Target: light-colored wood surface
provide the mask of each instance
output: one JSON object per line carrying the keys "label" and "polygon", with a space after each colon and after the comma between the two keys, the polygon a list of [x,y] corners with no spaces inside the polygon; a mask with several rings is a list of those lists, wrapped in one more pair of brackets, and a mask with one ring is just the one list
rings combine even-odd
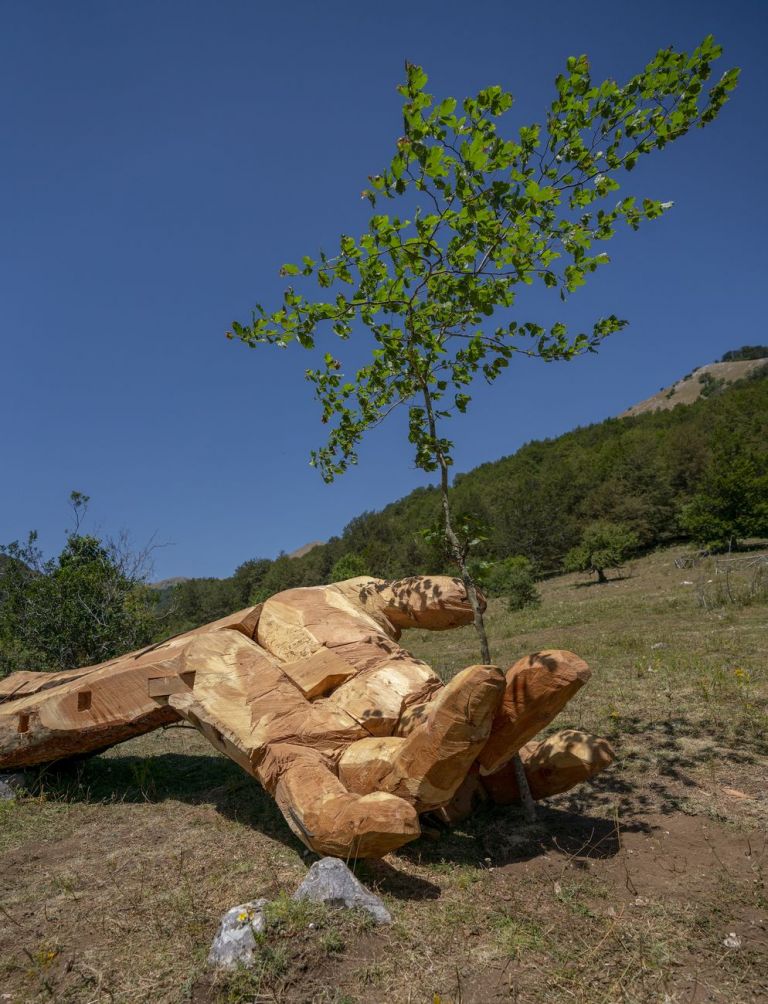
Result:
{"label": "light-colored wood surface", "polygon": [[[592,778],[611,764],[615,758],[615,753],[607,740],[576,730],[564,730],[553,734],[541,742],[532,741],[519,750],[533,798],[538,800],[558,794]],[[519,792],[514,769],[510,762],[497,771],[487,774],[480,770],[479,775],[482,786],[496,804],[511,804],[519,801]]]}
{"label": "light-colored wood surface", "polygon": [[[380,856],[419,836],[418,813],[440,809],[458,816],[483,796],[511,802],[516,797],[504,768],[513,754],[552,719],[589,676],[588,666],[570,652],[551,651],[520,659],[505,676],[495,666],[469,666],[445,687],[430,667],[399,646],[400,631],[412,627],[442,630],[472,622],[472,612],[459,579],[416,576],[393,584],[364,577],[329,586],[293,589],[189,633],[96,666],[53,674],[17,672],[0,684],[0,768],[16,768],[95,752],[162,725],[183,719],[202,732],[215,748],[238,763],[274,796],[290,828],[312,851],[341,856]],[[526,765],[536,797],[562,790],[593,775],[613,758],[605,741],[564,732],[561,737],[525,748]]]}
{"label": "light-colored wood surface", "polygon": [[581,687],[589,680],[591,672],[587,664],[573,653],[562,650],[545,650],[520,659],[506,672],[506,690],[494,723],[491,736],[478,758],[480,765],[488,772],[498,769],[511,759],[529,740],[547,726]]}

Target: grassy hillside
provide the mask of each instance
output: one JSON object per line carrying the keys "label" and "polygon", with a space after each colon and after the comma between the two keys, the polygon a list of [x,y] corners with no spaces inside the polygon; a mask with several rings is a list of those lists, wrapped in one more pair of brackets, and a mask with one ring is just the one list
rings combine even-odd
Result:
{"label": "grassy hillside", "polygon": [[[542,607],[510,615],[494,600],[488,618],[494,656],[501,665],[546,646],[570,647],[591,662],[595,675],[556,722],[609,736],[618,760],[595,784],[549,800],[536,829],[526,828],[516,810],[489,810],[436,843],[423,839],[381,862],[358,865],[360,877],[379,890],[395,918],[392,928],[371,930],[362,919],[293,906],[287,901],[311,861],[258,786],[190,729],[173,728],[122,745],[75,768],[44,772],[27,798],[0,806],[0,984],[11,1002],[229,1002],[447,1004],[525,1004],[687,1001],[732,1004],[768,1000],[768,789],[768,670],[765,605],[718,605],[714,566],[677,567],[686,551],[676,546],[644,556],[606,586],[591,585],[581,576],[561,576],[542,583]],[[225,978],[208,974],[203,961],[220,917],[229,906],[262,896],[277,899],[255,969]],[[411,632],[404,641],[446,676],[478,658],[471,629],[439,634]],[[740,948],[723,945],[733,931]]]}
{"label": "grassy hillside", "polygon": [[[715,385],[711,393],[688,405],[598,423],[550,440],[531,442],[510,456],[456,476],[451,496],[456,513],[473,513],[487,528],[487,539],[475,554],[490,561],[521,553],[531,559],[540,575],[559,572],[564,555],[592,520],[621,522],[636,532],[644,549],[686,538],[679,519],[684,507],[723,460],[718,452],[727,442],[753,457],[756,465],[768,471],[768,377],[763,360],[750,377],[729,386]],[[230,579],[193,579],[163,593],[165,608],[172,606],[167,629],[176,631],[199,624],[282,589],[331,581],[333,565],[344,555],[358,555],[369,574],[390,578],[421,572],[454,571],[421,533],[438,519],[438,498],[436,490],[420,489],[376,512],[363,513],[349,523],[341,535],[299,557],[282,556],[275,561],[259,560],[245,562]],[[738,361],[720,364],[726,366],[743,365]]]}

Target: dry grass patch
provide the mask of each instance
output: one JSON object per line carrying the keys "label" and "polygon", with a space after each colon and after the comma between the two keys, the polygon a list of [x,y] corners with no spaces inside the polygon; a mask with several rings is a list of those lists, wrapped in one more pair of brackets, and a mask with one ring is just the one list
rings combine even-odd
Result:
{"label": "dry grass patch", "polygon": [[[617,747],[618,762],[593,785],[549,800],[536,827],[526,827],[514,810],[489,810],[436,842],[422,840],[379,862],[358,862],[357,875],[384,898],[395,919],[391,929],[372,929],[364,917],[334,913],[289,901],[310,860],[266,795],[232,763],[221,757],[193,730],[174,728],[138,739],[88,761],[43,772],[26,798],[0,806],[0,989],[8,1002],[195,1002],[345,1004],[367,1002],[466,1004],[580,1002],[718,1002],[730,1004],[768,1000],[768,861],[766,605],[705,609],[698,605],[690,571],[676,568],[674,549],[636,561],[625,578],[597,587],[571,575],[543,583],[541,608],[512,614],[492,603],[488,623],[500,665],[544,647],[571,648],[590,662],[596,674],[556,723],[607,735]],[[274,901],[255,967],[225,976],[206,972],[205,957],[221,916],[232,905],[263,896]],[[473,634],[468,630],[441,634],[411,633],[409,645],[447,676],[478,659]],[[740,947],[724,944],[733,931]]]}

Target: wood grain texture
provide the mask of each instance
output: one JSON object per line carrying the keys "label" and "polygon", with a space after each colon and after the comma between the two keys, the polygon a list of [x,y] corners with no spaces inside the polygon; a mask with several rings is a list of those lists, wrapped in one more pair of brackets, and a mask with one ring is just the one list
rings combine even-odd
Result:
{"label": "wood grain texture", "polygon": [[[444,686],[431,668],[399,645],[402,630],[413,627],[441,630],[472,622],[472,612],[460,580],[438,576],[410,578],[393,583],[363,577],[328,586],[294,589],[175,638],[95,666],[52,674],[20,672],[0,683],[0,768],[25,766],[95,752],[162,725],[183,719],[200,731],[217,750],[237,763],[274,796],[291,830],[313,851],[345,857],[380,856],[419,836],[419,813],[443,809],[446,820],[458,819],[484,798],[513,802],[516,796],[506,765],[513,754],[551,720],[589,676],[588,666],[570,652],[541,652],[519,661],[505,675],[494,666],[469,666]],[[535,798],[563,790],[603,769],[613,757],[606,741],[571,732],[523,749]]]}
{"label": "wood grain texture", "polygon": [[517,661],[506,673],[506,690],[492,730],[492,735],[478,758],[480,766],[488,773],[508,762],[534,736],[549,724],[575,694],[590,679],[591,672],[586,662],[571,652],[563,650],[545,650],[525,657]]}
{"label": "wood grain texture", "polygon": [[[519,751],[533,798],[537,800],[559,794],[595,777],[613,762],[616,755],[607,740],[576,730],[562,730],[541,741],[528,743]],[[487,774],[480,770],[479,779],[484,789],[496,804],[511,804],[519,801],[519,790],[513,765],[509,762],[497,771]]]}

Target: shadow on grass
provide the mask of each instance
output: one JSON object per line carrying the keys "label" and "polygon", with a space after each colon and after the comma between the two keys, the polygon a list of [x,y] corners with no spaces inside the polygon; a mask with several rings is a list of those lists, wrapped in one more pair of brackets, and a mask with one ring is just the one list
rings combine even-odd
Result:
{"label": "shadow on grass", "polygon": [[145,756],[125,755],[94,756],[86,759],[65,761],[39,769],[36,774],[31,774],[30,792],[71,802],[95,804],[122,803],[161,803],[167,801],[178,801],[190,804],[212,804],[218,812],[240,824],[257,829],[299,851],[304,847],[291,833],[272,798],[233,762],[224,757],[213,755],[163,753]]}
{"label": "shadow on grass", "polygon": [[[189,804],[212,804],[220,814],[242,825],[253,828],[301,853],[304,849],[287,826],[273,799],[234,763],[217,755],[167,753],[145,756],[112,754],[56,764],[39,770],[30,783],[31,792],[71,802],[94,804],[183,802]],[[582,857],[614,855],[619,847],[612,818],[600,818],[601,800],[594,801],[594,786],[586,792],[587,809],[597,808],[597,817],[578,810],[539,806],[539,823],[531,828],[516,808],[489,807],[480,811],[459,828],[446,831],[436,842],[423,838],[397,852],[408,860],[434,866],[442,864],[487,867],[489,857],[496,866],[530,859],[554,850]],[[398,899],[434,899],[440,896],[440,888],[427,881],[400,873],[393,865],[382,861],[358,861],[355,869],[360,878]]]}
{"label": "shadow on grass", "polygon": [[[536,823],[527,823],[520,809],[512,807],[493,807],[482,809],[458,828],[448,831],[437,841],[419,840],[401,849],[399,855],[425,866],[461,865],[479,868],[501,867],[531,860],[553,852],[571,857],[576,867],[587,867],[586,860],[611,858],[620,851],[621,842],[612,813],[607,816],[599,815],[601,804],[593,805],[589,798],[589,809],[598,809],[596,814],[539,803]],[[621,831],[651,832],[652,827],[640,819],[622,821]]]}
{"label": "shadow on grass", "polygon": [[[418,901],[439,899],[442,891],[439,886],[412,874],[402,872],[384,860],[376,859],[361,859],[352,866],[359,880],[379,892],[400,900],[414,900]],[[403,854],[402,848],[398,856]]]}
{"label": "shadow on grass", "polygon": [[[620,753],[620,762],[629,772],[638,769],[652,776],[641,786],[633,784],[624,770],[614,769],[548,803],[539,803],[537,824],[528,825],[517,807],[482,807],[465,823],[440,835],[436,841],[423,838],[402,848],[397,854],[409,861],[431,867],[501,867],[556,852],[573,858],[576,868],[591,858],[610,858],[620,850],[620,831],[652,832],[647,816],[679,813],[686,790],[698,787],[688,772],[715,757],[743,765],[756,762],[747,742],[738,750],[719,745],[726,738],[715,730],[706,733],[682,718],[651,722],[643,718],[623,716],[613,740],[643,736],[643,748]],[[234,763],[218,755],[167,753],[144,756],[111,754],[40,769],[31,791],[68,801],[96,804],[180,801],[189,804],[211,804],[226,818],[259,831],[302,854],[303,846],[292,834],[272,798]],[[356,870],[361,879],[398,899],[437,899],[441,890],[430,882],[400,873],[391,863],[380,861],[357,861]]]}
{"label": "shadow on grass", "polygon": [[606,586],[616,582],[624,581],[632,577],[631,573],[612,576],[609,578],[607,577],[605,581],[595,580],[589,580],[581,582],[577,582],[573,584],[572,588],[577,589],[586,589],[598,586]]}
{"label": "shadow on grass", "polygon": [[708,763],[714,757],[742,764],[754,764],[757,756],[765,756],[768,752],[768,741],[763,730],[755,725],[755,721],[743,716],[739,720],[733,715],[727,723],[706,713],[701,719],[693,721],[680,715],[656,720],[634,715],[621,715],[616,734],[607,736],[612,741],[619,741],[626,736],[646,736],[649,751],[664,753],[667,764],[675,768],[693,767]]}

